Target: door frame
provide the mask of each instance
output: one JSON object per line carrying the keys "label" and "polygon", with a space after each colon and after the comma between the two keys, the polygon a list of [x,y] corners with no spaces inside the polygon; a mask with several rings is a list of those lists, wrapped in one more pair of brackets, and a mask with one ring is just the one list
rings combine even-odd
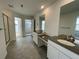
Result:
{"label": "door frame", "polygon": [[[10,30],[9,25],[9,17],[3,13],[2,12],[3,19],[4,31],[6,44],[8,44],[8,43],[10,40],[10,32],[9,28]],[[4,16],[6,16],[7,20],[8,32],[9,40],[7,42],[6,37],[6,33],[5,29],[6,31],[5,26],[5,21]]]}

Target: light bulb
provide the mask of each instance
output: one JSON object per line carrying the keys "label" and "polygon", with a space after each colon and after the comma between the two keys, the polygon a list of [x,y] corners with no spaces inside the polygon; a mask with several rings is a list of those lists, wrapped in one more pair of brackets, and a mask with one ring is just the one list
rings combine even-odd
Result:
{"label": "light bulb", "polygon": [[41,9],[44,9],[44,5],[43,6],[42,4]]}

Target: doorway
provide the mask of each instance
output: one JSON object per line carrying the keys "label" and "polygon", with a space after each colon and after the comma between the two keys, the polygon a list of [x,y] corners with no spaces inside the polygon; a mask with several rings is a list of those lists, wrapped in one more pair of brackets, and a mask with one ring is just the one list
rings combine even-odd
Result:
{"label": "doorway", "polygon": [[25,35],[31,35],[32,31],[32,20],[28,19],[25,19]]}
{"label": "doorway", "polygon": [[9,21],[9,17],[7,15],[3,14],[3,20],[4,28],[5,38],[6,44],[8,44],[10,40],[10,34]]}
{"label": "doorway", "polygon": [[17,17],[15,17],[15,27],[16,37],[21,37],[22,35],[22,25],[21,18]]}

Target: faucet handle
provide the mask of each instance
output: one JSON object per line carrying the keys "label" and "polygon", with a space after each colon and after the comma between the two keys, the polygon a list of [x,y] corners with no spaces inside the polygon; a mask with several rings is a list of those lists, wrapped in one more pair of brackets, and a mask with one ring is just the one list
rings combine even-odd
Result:
{"label": "faucet handle", "polygon": [[74,42],[75,40],[74,36],[71,35],[67,37],[67,40],[71,42]]}

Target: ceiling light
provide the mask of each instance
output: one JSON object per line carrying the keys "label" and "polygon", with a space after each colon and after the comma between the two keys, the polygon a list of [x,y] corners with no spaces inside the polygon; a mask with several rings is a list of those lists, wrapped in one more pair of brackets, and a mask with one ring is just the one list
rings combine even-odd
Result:
{"label": "ceiling light", "polygon": [[44,5],[43,6],[42,4],[41,9],[44,9]]}

